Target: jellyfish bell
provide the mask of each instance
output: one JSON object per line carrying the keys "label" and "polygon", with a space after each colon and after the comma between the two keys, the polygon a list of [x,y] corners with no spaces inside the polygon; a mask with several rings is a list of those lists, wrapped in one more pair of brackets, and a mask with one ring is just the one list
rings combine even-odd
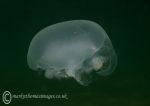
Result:
{"label": "jellyfish bell", "polygon": [[96,23],[91,21],[85,20],[74,20],[70,21],[62,22],[52,25],[51,25],[43,29],[36,34],[32,40],[30,44],[27,56],[27,61],[28,65],[32,70],[36,70],[40,69],[44,71],[44,73],[45,77],[50,79],[54,78],[58,78],[59,79],[72,77],[73,78],[78,82],[83,85],[87,85],[91,81],[86,76],[90,76],[90,73],[94,71],[98,74],[103,76],[111,74],[114,70],[116,66],[117,62],[117,57],[111,42],[108,36],[102,27]]}

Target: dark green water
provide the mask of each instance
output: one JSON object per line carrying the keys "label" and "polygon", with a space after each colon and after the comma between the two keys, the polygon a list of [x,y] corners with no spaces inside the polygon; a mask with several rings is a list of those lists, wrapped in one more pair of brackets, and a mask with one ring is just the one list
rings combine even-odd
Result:
{"label": "dark green water", "polygon": [[[22,93],[25,94],[29,93],[34,94],[54,94],[67,93],[69,100],[55,100],[31,99],[25,100],[16,99],[9,103],[13,105],[20,104],[30,104],[34,105],[38,103],[40,105],[64,105],[71,106],[69,105],[96,106],[150,106],[150,70],[149,66],[150,52],[150,6],[148,1],[142,0],[131,0],[127,1],[119,0],[96,0],[98,1],[90,0],[47,0],[43,1],[35,0],[36,1],[30,0],[5,0],[4,2],[0,1],[0,23],[1,27],[0,36],[1,56],[0,67],[1,77],[0,90],[1,96],[4,91],[8,90],[13,94],[18,94]],[[104,77],[100,77],[90,85],[86,87],[81,86],[72,79],[68,80],[48,80],[43,77],[39,74],[29,69],[26,62],[26,57],[28,49],[29,44],[34,35],[40,30],[45,27],[52,24],[73,19],[85,19],[97,22],[105,29],[109,36],[113,44],[118,56],[118,65],[116,69],[110,76]],[[4,104],[1,99],[0,104]]]}

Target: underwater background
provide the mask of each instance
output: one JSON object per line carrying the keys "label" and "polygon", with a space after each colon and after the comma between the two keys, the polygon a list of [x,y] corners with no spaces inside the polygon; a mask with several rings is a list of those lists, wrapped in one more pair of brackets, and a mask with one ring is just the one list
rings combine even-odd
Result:
{"label": "underwater background", "polygon": [[[149,63],[150,55],[150,3],[145,0],[6,0],[4,1],[0,1],[0,43],[1,49],[0,56],[1,54],[0,63],[0,91],[1,97],[4,91],[9,91],[13,94],[29,94],[67,94],[68,99],[53,99],[49,100],[45,99],[12,99],[10,105],[16,105],[18,104],[25,105],[29,104],[34,105],[36,104],[41,105],[49,105],[76,106],[76,105],[89,106],[150,106],[150,61]],[[45,79],[41,74],[28,68],[26,58],[30,42],[35,34],[39,31],[45,27],[59,22],[71,20],[76,20],[74,19],[79,19],[90,20],[95,22],[99,24],[104,28],[111,40],[118,57],[118,64],[116,69],[111,75],[104,77],[100,76],[95,80],[88,86],[83,86],[79,85],[76,81],[72,79],[56,80],[55,79],[51,80]],[[0,105],[4,105],[4,104],[1,98]]]}

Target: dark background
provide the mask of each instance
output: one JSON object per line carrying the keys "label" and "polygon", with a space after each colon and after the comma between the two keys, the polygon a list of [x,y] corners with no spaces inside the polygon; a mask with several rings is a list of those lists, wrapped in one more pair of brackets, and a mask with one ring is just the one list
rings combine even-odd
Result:
{"label": "dark background", "polygon": [[[13,94],[27,93],[40,94],[54,94],[67,93],[69,100],[43,100],[39,99],[21,100],[13,100],[10,104],[14,105],[19,104],[30,104],[34,105],[38,103],[40,105],[44,104],[49,105],[64,105],[101,106],[150,106],[150,66],[149,62],[150,56],[150,6],[148,0],[130,0],[128,1],[122,0],[53,0],[11,0],[2,0],[0,3],[0,73],[0,90],[1,96],[4,91],[8,90]],[[53,24],[60,22],[75,19],[84,19],[94,21],[101,25],[105,29],[109,36],[112,42],[118,56],[118,65],[115,71],[110,75],[106,77],[100,77],[90,85],[86,87],[80,85],[72,79],[68,80],[48,80],[43,77],[39,74],[29,69],[27,65],[26,58],[27,53],[30,42],[33,37],[38,31],[47,26]],[[0,104],[3,104],[1,99]]]}

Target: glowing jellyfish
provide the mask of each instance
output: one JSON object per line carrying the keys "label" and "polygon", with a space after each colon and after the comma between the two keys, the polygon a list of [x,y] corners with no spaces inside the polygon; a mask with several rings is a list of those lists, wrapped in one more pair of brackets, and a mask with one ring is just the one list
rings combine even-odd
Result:
{"label": "glowing jellyfish", "polygon": [[89,77],[86,77],[91,75],[91,73],[95,73],[103,76],[108,75],[113,72],[116,66],[117,62],[117,57],[111,42],[109,38],[103,28],[99,25],[94,22],[86,20],[72,20],[51,25],[43,29],[39,32],[36,35],[32,40],[30,44],[27,56],[27,62],[29,66],[32,70],[43,71],[46,78],[52,79],[53,78],[59,78],[57,79],[73,77],[71,78],[73,78],[78,82],[83,85],[88,85],[90,81]]}

